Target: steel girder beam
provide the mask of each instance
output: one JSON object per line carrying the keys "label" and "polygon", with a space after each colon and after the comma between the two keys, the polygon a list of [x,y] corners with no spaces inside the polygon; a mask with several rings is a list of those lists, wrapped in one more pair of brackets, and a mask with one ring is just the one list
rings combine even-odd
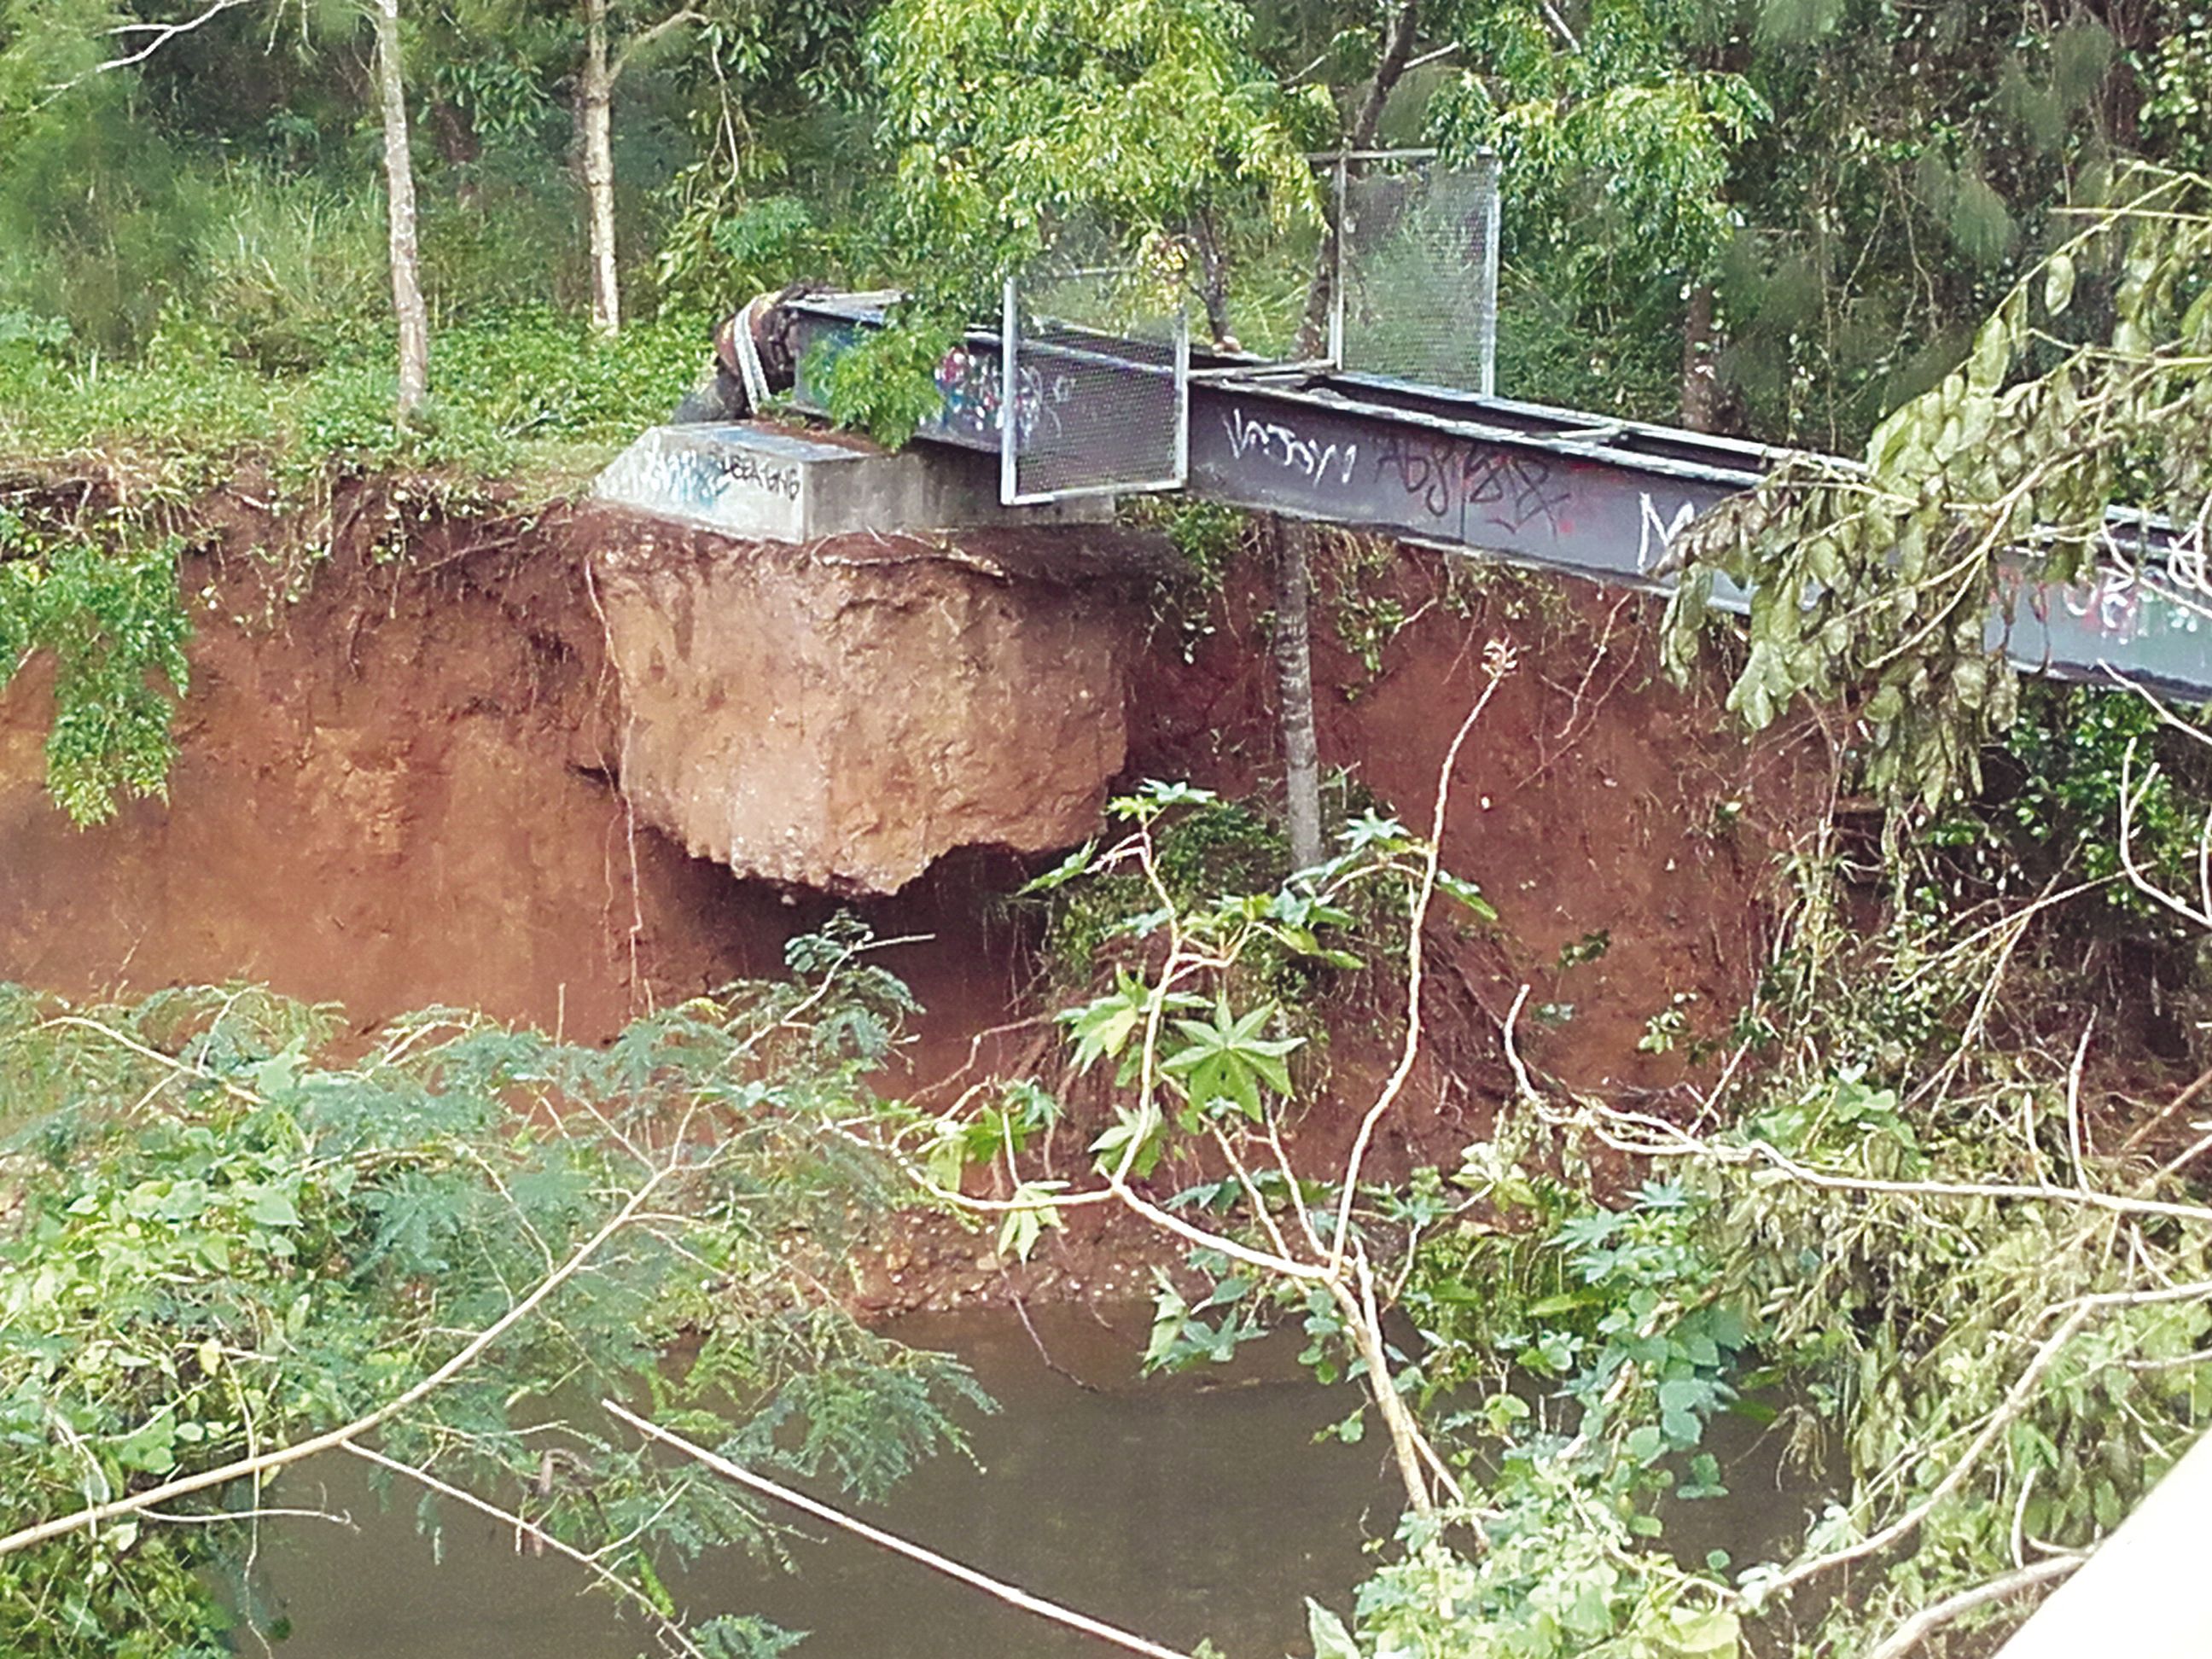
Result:
{"label": "steel girder beam", "polygon": [[[1355,374],[1284,372],[1261,360],[1192,352],[1189,493],[1231,505],[1381,532],[1451,552],[1492,556],[1613,584],[1664,591],[1669,544],[1695,517],[1755,483],[1785,452],[1689,432]],[[1991,607],[1989,638],[2023,669],[2080,680],[2131,679],[2190,701],[2212,700],[2212,586],[2202,548],[2180,548],[2163,528],[2115,516],[2112,549],[2121,561],[2085,588],[2040,581],[2029,558],[2010,561]],[[1003,396],[998,339],[978,331],[947,356],[938,377],[945,401],[920,435],[969,448],[997,452]],[[792,302],[801,342],[798,402],[819,411],[818,356],[882,320],[878,297],[819,296]],[[1055,383],[1049,366],[1024,363],[1012,416],[1022,427],[1048,422],[1062,448],[1105,417]],[[1742,611],[1741,592],[1720,591],[1715,603]],[[1097,426],[1102,447],[1114,434]]]}

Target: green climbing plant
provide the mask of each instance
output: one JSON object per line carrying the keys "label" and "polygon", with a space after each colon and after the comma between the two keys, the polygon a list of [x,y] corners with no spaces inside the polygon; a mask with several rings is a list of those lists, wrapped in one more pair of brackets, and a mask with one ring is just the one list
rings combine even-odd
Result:
{"label": "green climbing plant", "polygon": [[1932,806],[1979,781],[1980,749],[2011,725],[2018,707],[2018,678],[1988,617],[1993,598],[2016,611],[2035,583],[2081,584],[2107,566],[2107,516],[2116,508],[2155,510],[2200,540],[2212,509],[2212,185],[2195,175],[2136,167],[2116,181],[2112,200],[2007,293],[1960,363],[1932,391],[1902,405],[1877,428],[1858,465],[1802,457],[1779,468],[1753,493],[1692,526],[1666,625],[1666,657],[1679,673],[1695,658],[1720,580],[1751,592],[1747,650],[1729,703],[1754,729],[1767,726],[1797,696],[1848,697],[1867,726],[1866,779],[1877,792]]}
{"label": "green climbing plant", "polygon": [[185,648],[190,626],[177,592],[177,562],[185,544],[183,537],[147,526],[118,511],[49,515],[24,512],[0,499],[0,689],[37,655],[53,660],[53,714],[46,746],[47,786],[57,804],[79,825],[112,818],[125,796],[164,798],[174,745],[170,726],[176,702],[190,682]]}

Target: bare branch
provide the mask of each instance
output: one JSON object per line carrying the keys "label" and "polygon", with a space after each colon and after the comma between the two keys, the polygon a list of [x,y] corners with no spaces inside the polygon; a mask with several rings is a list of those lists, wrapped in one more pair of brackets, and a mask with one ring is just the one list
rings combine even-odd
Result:
{"label": "bare branch", "polygon": [[414,1481],[441,1496],[465,1504],[514,1528],[515,1531],[584,1567],[619,1595],[640,1606],[659,1627],[660,1634],[692,1659],[706,1659],[704,1653],[642,1589],[606,1567],[599,1559],[578,1549],[523,1516],[431,1474],[425,1470],[356,1443],[348,1443],[342,1449],[351,1455]]}
{"label": "bare branch", "polygon": [[1595,1131],[1615,1149],[1651,1158],[1700,1158],[1721,1164],[1765,1163],[1801,1184],[1829,1190],[1913,1196],[2033,1201],[2076,1206],[2125,1216],[2153,1217],[2212,1225],[2212,1207],[2111,1193],[2091,1188],[1990,1182],[1893,1180],[1833,1173],[1807,1165],[1763,1139],[1729,1146],[1700,1139],[1664,1119],[1583,1099],[1579,1112],[1565,1112],[1549,1106],[1534,1087],[1512,1042],[1512,1028],[1529,991],[1523,986],[1505,1021],[1507,1055],[1524,1101],[1557,1123],[1598,1119],[1638,1132],[1639,1139],[1618,1139],[1600,1126]]}
{"label": "bare branch", "polygon": [[2078,1303],[2054,1334],[2039,1348],[1967,1449],[1925,1498],[1882,1528],[1851,1546],[1799,1565],[1759,1588],[1760,1599],[1771,1601],[1817,1576],[1882,1552],[1907,1535],[1963,1485],[1993,1443],[2033,1402],[2037,1389],[2069,1342],[2078,1334],[2094,1311],[2091,1298]]}
{"label": "bare branch", "polygon": [[750,1470],[630,1411],[611,1399],[600,1401],[606,1411],[641,1434],[684,1455],[725,1478],[977,1589],[1005,1603],[1152,1659],[1193,1659],[1188,1655],[1032,1595],[897,1535],[855,1519],[834,1508]]}
{"label": "bare branch", "polygon": [[608,82],[610,89],[620,80],[635,53],[647,47],[676,28],[688,24],[702,23],[706,21],[704,14],[687,7],[665,17],[631,39],[615,57],[609,70]]}
{"label": "bare branch", "polygon": [[2069,1576],[2087,1561],[2087,1556],[2070,1554],[2051,1558],[2024,1566],[1929,1605],[1910,1618],[1867,1655],[1865,1659],[1902,1659],[1935,1632],[1974,1609]]}
{"label": "bare branch", "polygon": [[1401,1093],[1417,1060],[1422,1036],[1422,1000],[1425,981],[1425,923],[1440,872],[1441,850],[1449,811],[1451,778],[1464,745],[1512,665],[1510,653],[1493,653],[1487,684],[1453,738],[1439,769],[1437,793],[1422,877],[1409,923],[1407,1012],[1404,1041],[1399,1061],[1362,1121],[1348,1157],[1332,1238],[1328,1265],[1332,1278],[1340,1273],[1359,1174],[1369,1144],[1380,1121]]}
{"label": "bare branch", "polygon": [[179,36],[193,32],[226,11],[250,3],[252,0],[214,0],[200,13],[185,22],[170,24],[124,23],[110,30],[114,35],[144,33],[152,36],[146,44],[131,53],[97,64],[88,74],[66,84],[74,85],[92,76],[136,64],[147,59]]}

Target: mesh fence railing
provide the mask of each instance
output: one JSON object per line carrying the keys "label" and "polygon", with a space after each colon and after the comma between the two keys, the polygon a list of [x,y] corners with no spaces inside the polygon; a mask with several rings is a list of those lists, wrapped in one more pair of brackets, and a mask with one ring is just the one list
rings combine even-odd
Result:
{"label": "mesh fence railing", "polygon": [[1056,500],[1073,495],[1174,489],[1184,483],[1188,473],[1188,343],[1185,313],[1148,292],[1129,272],[1091,270],[1029,276],[1007,283],[1002,323],[1002,403],[1011,416],[1001,424],[1001,498],[1010,503]]}
{"label": "mesh fence railing", "polygon": [[1419,153],[1407,157],[1380,156],[1340,161],[1343,237],[1338,360],[1343,368],[1488,394],[1494,391],[1499,179],[1497,158],[1487,155],[1454,167]]}

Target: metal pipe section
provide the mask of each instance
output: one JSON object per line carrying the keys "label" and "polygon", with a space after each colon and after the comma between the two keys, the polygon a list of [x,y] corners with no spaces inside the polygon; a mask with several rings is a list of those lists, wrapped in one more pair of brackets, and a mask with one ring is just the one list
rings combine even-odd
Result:
{"label": "metal pipe section", "polygon": [[[1364,374],[1282,373],[1262,358],[1192,350],[1188,415],[1188,490],[1223,503],[1383,533],[1447,551],[1487,556],[1618,585],[1666,590],[1673,543],[1699,514],[1755,483],[1786,452],[1730,439]],[[1989,641],[2024,670],[2092,682],[2128,678],[2186,700],[2212,700],[2212,580],[2203,548],[2180,544],[2165,527],[2115,514],[2111,566],[2084,588],[2042,581],[2028,554],[2008,564],[1990,614]],[[923,438],[1004,454],[998,400],[979,393],[1000,387],[1000,340],[979,331],[948,357],[939,376],[945,405],[921,429]],[[789,302],[803,343],[830,345],[881,320],[880,308],[848,296],[816,296]],[[1085,420],[1097,421],[1101,448],[1111,442],[1110,415],[1077,402],[1060,410],[1065,432],[1081,443]],[[821,411],[801,349],[797,402]],[[1746,595],[1722,591],[1716,603],[1742,611]]]}

